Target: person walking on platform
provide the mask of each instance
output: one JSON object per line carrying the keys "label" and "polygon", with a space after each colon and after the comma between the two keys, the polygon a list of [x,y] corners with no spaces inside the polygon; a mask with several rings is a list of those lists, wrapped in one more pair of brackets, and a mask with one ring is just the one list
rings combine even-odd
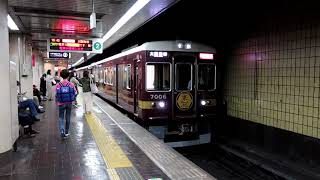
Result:
{"label": "person walking on platform", "polygon": [[[75,100],[75,97],[77,93],[77,91],[73,83],[69,82],[68,80],[69,74],[68,70],[65,69],[61,71],[61,77],[64,79],[56,85],[56,98],[57,104],[59,108],[59,128],[60,134],[62,138],[65,138],[69,136],[69,129],[71,116],[71,112],[72,104]],[[66,120],[66,122],[63,121]]]}
{"label": "person walking on platform", "polygon": [[[79,86],[81,86],[80,82],[78,81],[74,74],[75,74],[75,72],[71,72],[69,77],[69,81],[74,84],[77,91],[78,92],[79,92],[78,87]],[[78,107],[77,96],[76,94],[75,105],[74,103],[75,107]]]}
{"label": "person walking on platform", "polygon": [[56,83],[56,82],[53,77],[52,75],[51,77],[51,70],[48,70],[47,72],[46,81],[46,85],[48,96],[49,101],[52,101],[53,92],[52,91],[53,85],[57,84]]}
{"label": "person walking on platform", "polygon": [[89,77],[89,73],[88,71],[84,71],[83,73],[83,77],[80,81],[82,85],[83,91],[83,99],[84,109],[86,114],[90,114],[91,113],[93,104],[92,99],[92,95],[90,85],[91,78]]}

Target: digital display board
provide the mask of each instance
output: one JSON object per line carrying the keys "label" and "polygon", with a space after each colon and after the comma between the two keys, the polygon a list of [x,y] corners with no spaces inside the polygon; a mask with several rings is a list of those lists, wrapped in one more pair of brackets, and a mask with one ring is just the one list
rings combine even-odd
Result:
{"label": "digital display board", "polygon": [[103,44],[102,39],[94,38],[96,39],[74,39],[56,38],[50,38],[48,44],[48,52],[76,52],[83,53],[87,52],[92,53],[102,53],[103,49]]}
{"label": "digital display board", "polygon": [[69,59],[70,57],[70,53],[66,52],[48,52],[48,58],[54,58],[65,59]]}
{"label": "digital display board", "polygon": [[50,50],[56,50],[73,51],[92,51],[92,40],[88,40],[72,39],[66,39],[54,38],[50,38]]}

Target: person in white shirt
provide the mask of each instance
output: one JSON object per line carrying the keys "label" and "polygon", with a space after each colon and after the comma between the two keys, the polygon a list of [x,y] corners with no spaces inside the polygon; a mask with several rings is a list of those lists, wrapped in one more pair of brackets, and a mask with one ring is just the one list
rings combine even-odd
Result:
{"label": "person in white shirt", "polygon": [[49,101],[52,101],[53,95],[52,87],[56,84],[56,81],[55,81],[53,76],[51,76],[51,70],[49,70],[48,69],[46,78],[47,92]]}

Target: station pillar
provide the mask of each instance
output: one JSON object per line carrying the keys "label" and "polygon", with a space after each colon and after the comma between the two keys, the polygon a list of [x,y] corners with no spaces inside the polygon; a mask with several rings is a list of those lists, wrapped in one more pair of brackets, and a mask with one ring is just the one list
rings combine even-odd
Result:
{"label": "station pillar", "polygon": [[23,93],[26,92],[27,97],[32,98],[33,96],[33,88],[32,90],[33,80],[32,59],[32,50],[31,37],[23,34],[15,34],[11,33],[9,37],[10,53],[10,60],[16,63],[17,65],[17,80],[20,82],[21,86],[19,90],[19,92]]}
{"label": "station pillar", "polygon": [[18,128],[19,130],[17,115],[17,96],[16,73],[15,68],[16,70],[16,65],[14,62],[10,62],[9,55],[9,35],[7,22],[8,8],[8,0],[2,0],[0,3],[0,32],[1,36],[0,51],[0,80],[1,84],[0,97],[1,102],[0,105],[0,153],[3,153],[11,149],[13,144],[16,140],[18,136]]}

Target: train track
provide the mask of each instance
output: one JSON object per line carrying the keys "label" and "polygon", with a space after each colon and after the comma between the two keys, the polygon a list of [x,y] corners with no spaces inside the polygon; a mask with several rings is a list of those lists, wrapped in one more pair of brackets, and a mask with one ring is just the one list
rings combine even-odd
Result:
{"label": "train track", "polygon": [[[220,180],[231,180],[235,179],[248,180],[282,180],[285,179],[272,173],[232,153],[225,150],[218,145],[207,144],[201,145],[188,147],[176,148],[176,150],[203,169],[209,173],[213,176]],[[114,103],[109,101],[99,94],[98,96],[110,104],[121,112],[128,115],[128,117],[132,119],[136,122],[141,125],[138,120],[133,115],[129,114],[124,110],[115,105]]]}
{"label": "train track", "polygon": [[177,151],[206,171],[218,179],[227,180],[233,179],[252,180],[281,180],[285,178],[283,178],[272,173],[258,166],[227,151],[221,148],[217,145],[213,146],[214,145],[199,145],[199,146],[176,148]]}

